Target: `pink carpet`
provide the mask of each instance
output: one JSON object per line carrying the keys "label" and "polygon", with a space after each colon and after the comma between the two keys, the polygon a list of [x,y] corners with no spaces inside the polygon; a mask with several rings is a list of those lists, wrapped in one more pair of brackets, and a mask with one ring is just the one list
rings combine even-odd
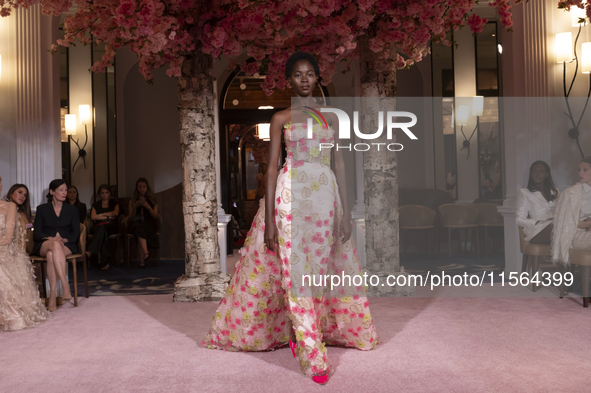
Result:
{"label": "pink carpet", "polygon": [[208,327],[217,303],[172,303],[169,295],[121,297],[92,297],[81,301],[78,309],[68,304],[58,310],[50,321],[35,329],[0,334],[0,392],[222,392],[270,392],[274,391],[325,392],[591,392],[591,309],[582,308],[578,299],[536,298],[531,299],[489,298],[392,298],[372,299],[372,313],[382,341],[376,350],[369,352],[331,347],[328,353],[336,372],[327,385],[322,387],[303,377],[288,348],[266,353],[232,353],[203,349],[199,344]]}

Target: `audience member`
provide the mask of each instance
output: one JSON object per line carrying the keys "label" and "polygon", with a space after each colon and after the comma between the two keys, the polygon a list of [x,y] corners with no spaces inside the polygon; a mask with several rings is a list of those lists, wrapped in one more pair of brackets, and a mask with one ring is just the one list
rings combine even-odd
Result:
{"label": "audience member", "polygon": [[26,185],[22,184],[14,184],[9,190],[6,197],[6,201],[13,202],[17,205],[18,211],[26,220],[27,225],[32,222],[32,215],[30,205],[29,195],[29,191]]}
{"label": "audience member", "polygon": [[563,191],[557,203],[552,241],[552,258],[553,262],[566,264],[570,263],[569,251],[571,248],[581,250],[591,250],[591,156],[587,156],[579,165],[578,173],[580,182],[577,183]]}
{"label": "audience member", "polygon": [[[24,231],[17,217],[17,205],[12,202],[0,201],[0,331],[16,330],[33,327],[49,318],[49,314],[41,301],[37,287],[35,283],[30,260],[24,250],[19,244],[23,241]],[[0,193],[2,190],[2,180],[0,176]]]}
{"label": "audience member", "polygon": [[527,188],[520,189],[517,196],[517,225],[524,228],[525,240],[531,243],[540,244],[550,244],[551,238],[553,227],[554,211],[559,192],[555,186],[551,174],[551,170],[548,164],[543,161],[536,161],[530,166],[529,177]]}
{"label": "audience member", "polygon": [[25,232],[25,236],[19,238],[20,246],[29,253],[32,251],[33,246],[31,229],[32,227],[32,215],[30,206],[29,191],[26,185],[22,184],[15,184],[10,188],[5,200],[9,202],[14,202],[17,206],[18,218],[22,227]]}
{"label": "audience member", "polygon": [[87,255],[96,254],[100,253],[101,259],[98,265],[104,270],[109,269],[109,236],[117,233],[118,226],[117,221],[120,209],[118,204],[115,200],[111,199],[110,187],[103,183],[99,188],[97,193],[100,199],[92,205],[91,212],[91,218],[95,224],[92,229],[93,239],[87,250]]}
{"label": "audience member", "polygon": [[159,227],[159,223],[158,204],[146,178],[139,178],[136,182],[133,198],[129,201],[128,212],[130,213],[126,219],[126,223],[129,228],[129,233],[135,235],[141,248],[140,259],[140,267],[144,268],[149,258],[148,248],[159,249],[159,241],[157,231]]}
{"label": "audience member", "polygon": [[62,281],[64,300],[71,300],[71,292],[66,277],[66,256],[78,252],[78,242],[80,234],[80,226],[78,210],[72,205],[66,202],[68,189],[63,179],[54,179],[49,186],[48,203],[38,206],[36,212],[34,223],[34,239],[35,243],[32,254],[47,258],[47,274],[50,285],[50,289],[48,309],[52,312],[56,310],[56,293],[57,277]]}
{"label": "audience member", "polygon": [[87,209],[86,204],[80,202],[79,198],[79,194],[77,188],[72,185],[68,188],[67,195],[67,203],[74,205],[78,209],[79,219],[81,224],[84,224],[87,216]]}

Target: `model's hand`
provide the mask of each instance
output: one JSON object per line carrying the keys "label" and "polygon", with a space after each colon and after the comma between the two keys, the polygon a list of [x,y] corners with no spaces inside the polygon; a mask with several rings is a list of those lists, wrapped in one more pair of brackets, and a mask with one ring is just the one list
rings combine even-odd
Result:
{"label": "model's hand", "polygon": [[340,225],[339,232],[342,236],[341,240],[343,244],[347,242],[350,238],[352,231],[350,219],[343,218],[341,221]]}
{"label": "model's hand", "polygon": [[273,223],[265,223],[264,241],[267,248],[272,251],[277,255],[279,250],[277,234],[277,229]]}

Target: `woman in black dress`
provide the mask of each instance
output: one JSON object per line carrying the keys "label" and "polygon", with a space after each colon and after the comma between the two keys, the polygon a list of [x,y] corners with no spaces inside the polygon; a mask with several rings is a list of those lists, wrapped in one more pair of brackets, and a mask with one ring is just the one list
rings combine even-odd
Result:
{"label": "woman in black dress", "polygon": [[79,194],[77,188],[72,185],[68,188],[67,195],[67,203],[74,205],[78,209],[79,215],[80,224],[84,224],[87,215],[87,211],[86,204],[82,203],[79,199]]}
{"label": "woman in black dress", "polygon": [[100,199],[92,205],[91,214],[91,219],[95,222],[92,230],[93,238],[92,242],[88,248],[87,255],[90,257],[92,253],[97,254],[100,252],[101,258],[98,265],[104,270],[109,269],[109,236],[117,233],[117,218],[119,215],[119,205],[115,200],[111,199],[111,193],[108,185],[104,184],[98,188],[98,195]]}
{"label": "woman in black dress", "polygon": [[38,206],[34,222],[34,246],[32,254],[47,258],[47,273],[50,285],[50,289],[48,309],[52,311],[56,311],[56,287],[58,277],[62,283],[64,300],[71,300],[71,294],[68,282],[66,278],[66,256],[79,252],[78,245],[80,234],[80,226],[78,210],[73,205],[66,203],[67,189],[65,181],[61,179],[55,179],[49,185],[48,203]]}
{"label": "woman in black dress", "polygon": [[159,249],[159,241],[157,233],[159,223],[158,204],[146,178],[140,178],[136,181],[136,185],[133,197],[130,201],[128,209],[129,214],[126,220],[129,227],[129,233],[135,235],[141,248],[140,259],[140,267],[144,268],[149,257],[148,248]]}

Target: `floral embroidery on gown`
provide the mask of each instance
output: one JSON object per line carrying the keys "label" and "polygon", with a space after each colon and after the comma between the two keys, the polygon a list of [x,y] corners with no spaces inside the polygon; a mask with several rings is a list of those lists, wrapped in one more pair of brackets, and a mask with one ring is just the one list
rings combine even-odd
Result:
{"label": "floral embroidery on gown", "polygon": [[33,267],[24,249],[25,228],[22,227],[16,215],[16,206],[12,203],[0,203],[0,331],[17,330],[33,327],[48,319],[50,315],[41,301],[36,283]]}
{"label": "floral embroidery on gown", "polygon": [[279,257],[264,245],[265,202],[263,198],[241,251],[241,256],[224,298],[220,302],[210,329],[202,343],[205,347],[235,351],[257,351],[270,350],[287,344],[291,329],[295,330],[297,353],[303,373],[308,376],[325,373],[330,366],[325,345],[336,345],[368,350],[373,349],[377,343],[377,336],[363,286],[341,286],[331,291],[329,282],[328,287],[309,285],[310,279],[302,286],[303,275],[318,276],[331,274],[355,276],[362,273],[358,255],[351,239],[342,245],[338,232],[343,211],[334,173],[330,170],[330,149],[320,149],[320,143],[333,143],[334,130],[314,125],[312,139],[307,138],[307,125],[302,123],[285,125],[284,131],[288,155],[285,165],[278,175],[274,215],[278,231]]}

